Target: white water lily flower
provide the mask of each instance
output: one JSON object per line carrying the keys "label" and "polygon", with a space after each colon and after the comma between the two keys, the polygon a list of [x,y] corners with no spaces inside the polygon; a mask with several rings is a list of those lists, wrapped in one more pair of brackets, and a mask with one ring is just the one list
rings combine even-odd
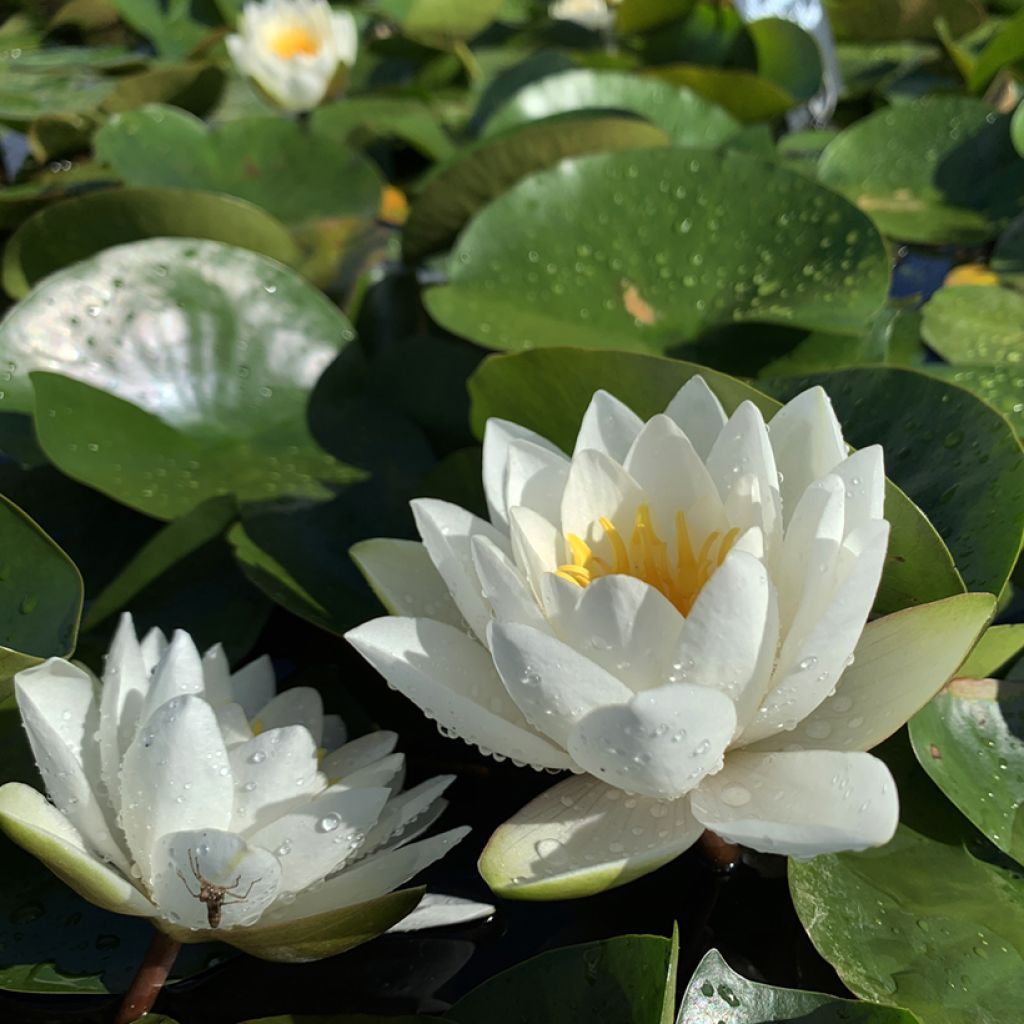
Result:
{"label": "white water lily flower", "polygon": [[[278,693],[269,659],[261,658],[232,674],[219,644],[201,657],[190,637],[179,630],[170,643],[156,630],[140,643],[126,614],[107,653],[102,687],[85,669],[56,657],[15,677],[16,700],[50,801],[29,786],[12,782],[0,788],[0,827],[89,901],[118,913],[151,918],[155,926],[180,942],[223,941],[265,959],[300,961],[332,955],[381,933],[415,910],[423,890],[392,891],[445,853],[469,831],[464,827],[419,840],[445,807],[442,794],[453,778],[443,775],[402,793],[403,755],[395,754],[396,734],[378,731],[348,742],[338,716],[325,715],[317,690],[301,686]],[[468,920],[492,912],[486,905],[434,900],[417,913],[422,926]]]}
{"label": "white water lily flower", "polygon": [[227,37],[228,51],[238,70],[251,78],[283,109],[294,112],[308,111],[322,102],[340,67],[351,67],[355,62],[358,46],[358,35],[354,18],[346,11],[334,11],[326,0],[251,0],[244,5],[238,20],[238,32]]}
{"label": "white water lily flower", "polygon": [[412,503],[423,543],[383,539],[356,545],[352,554],[393,616],[351,630],[347,637],[393,686],[417,703],[441,728],[495,755],[549,770],[578,773],[535,800],[494,834],[481,860],[481,872],[496,891],[525,898],[558,898],[594,892],[652,870],[685,850],[707,829],[734,843],[799,857],[884,844],[897,822],[898,796],[885,763],[865,752],[900,727],[953,673],[993,610],[990,595],[962,595],[867,623],[887,550],[882,449],[876,446],[850,454],[829,401],[820,387],[805,391],[766,422],[756,405],[743,401],[729,417],[702,377],[694,376],[660,414],[645,422],[612,395],[598,391],[587,410],[571,458],[536,433],[510,422],[491,419],[484,439],[483,478],[491,522],[438,499]]}
{"label": "white water lily flower", "polygon": [[559,21],[570,21],[583,27],[595,31],[609,31],[615,23],[614,7],[618,4],[601,0],[557,0],[549,4],[548,14],[551,19]]}

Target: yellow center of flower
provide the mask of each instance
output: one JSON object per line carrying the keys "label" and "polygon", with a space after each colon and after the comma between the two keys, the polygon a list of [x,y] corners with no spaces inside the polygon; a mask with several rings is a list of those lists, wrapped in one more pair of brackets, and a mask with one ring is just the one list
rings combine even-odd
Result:
{"label": "yellow center of flower", "polygon": [[739,529],[733,528],[723,534],[717,531],[710,533],[696,552],[691,542],[684,514],[680,511],[676,515],[676,557],[672,558],[667,544],[657,534],[652,524],[649,505],[639,506],[628,542],[612,522],[604,516],[598,520],[611,553],[611,559],[599,557],[585,541],[575,534],[567,534],[566,539],[572,555],[572,562],[559,566],[556,575],[583,588],[598,578],[611,575],[629,575],[642,580],[659,591],[684,615],[688,615],[700,591],[723,561],[739,535]]}
{"label": "yellow center of flower", "polygon": [[283,59],[291,59],[299,55],[313,56],[317,54],[320,48],[320,43],[316,36],[303,26],[295,24],[278,26],[270,32],[267,41],[270,50],[277,56]]}

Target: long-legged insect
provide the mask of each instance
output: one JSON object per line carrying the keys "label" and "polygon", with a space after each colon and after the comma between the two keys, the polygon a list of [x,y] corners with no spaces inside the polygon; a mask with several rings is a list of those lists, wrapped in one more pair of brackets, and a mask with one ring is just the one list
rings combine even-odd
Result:
{"label": "long-legged insect", "polygon": [[236,892],[241,883],[240,874],[229,886],[219,886],[206,879],[201,871],[197,853],[190,848],[187,852],[190,867],[199,887],[197,893],[192,890],[188,881],[179,868],[176,872],[190,894],[206,906],[209,926],[213,929],[219,928],[223,907],[241,903],[249,897],[253,888],[262,879],[256,878],[251,881],[244,893]]}

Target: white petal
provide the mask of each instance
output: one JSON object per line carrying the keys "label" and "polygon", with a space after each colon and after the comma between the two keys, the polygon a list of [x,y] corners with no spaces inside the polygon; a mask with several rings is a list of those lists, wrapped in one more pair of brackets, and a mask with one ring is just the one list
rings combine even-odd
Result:
{"label": "white petal", "polygon": [[603,517],[609,520],[628,536],[633,529],[638,508],[645,502],[645,495],[620,465],[602,452],[585,450],[574,456],[561,505],[561,530],[567,536],[571,534],[578,536],[593,547],[603,540],[605,531],[598,521]]}
{"label": "white petal", "polygon": [[401,781],[404,777],[405,763],[405,754],[393,753],[346,775],[343,779],[330,778],[330,782],[339,781],[348,787],[387,787],[393,792],[401,788]]}
{"label": "white petal", "polygon": [[373,539],[354,544],[349,553],[388,612],[397,615],[432,618],[460,629],[465,628],[465,621],[454,602],[446,584],[432,562],[425,546],[417,541],[391,539]]}
{"label": "white petal", "polygon": [[487,522],[454,504],[434,499],[416,499],[411,505],[416,523],[424,544],[436,568],[448,587],[455,602],[466,621],[481,641],[485,635],[487,624],[490,620],[490,610],[484,600],[473,563],[472,550],[472,539],[477,536],[487,537],[502,551],[510,553],[507,539]]}
{"label": "white petal", "polygon": [[491,521],[497,527],[504,530],[509,528],[508,514],[505,499],[505,489],[508,470],[509,447],[513,442],[525,440],[564,458],[564,454],[552,443],[538,434],[513,422],[492,417],[486,423],[483,443],[482,478]]}
{"label": "white petal", "polygon": [[666,802],[643,797],[632,797],[587,775],[563,780],[532,801],[496,830],[482,853],[478,869],[491,888],[504,897],[526,899],[559,899],[585,896],[623,884],[652,871],[677,857],[697,840],[704,828],[691,816],[688,798]]}
{"label": "white petal", "polygon": [[630,447],[643,426],[643,422],[638,415],[622,402],[604,390],[598,390],[593,396],[584,415],[573,452],[574,458],[583,451],[598,451],[619,463],[623,462]]}
{"label": "white petal", "polygon": [[216,708],[215,712],[219,728],[225,741],[225,745],[229,748],[252,739],[253,734],[248,719],[241,705],[234,703],[229,703]]}
{"label": "white petal", "polygon": [[276,690],[276,677],[269,655],[262,655],[235,672],[231,677],[231,684],[235,702],[242,706],[247,717],[251,718],[274,697]]}
{"label": "white petal", "polygon": [[475,537],[471,543],[475,569],[483,594],[495,617],[499,621],[523,623],[541,629],[547,629],[547,622],[527,582],[513,561],[487,538]]}
{"label": "white petal", "polygon": [[962,594],[925,605],[909,608],[867,624],[857,645],[853,662],[843,673],[834,692],[792,730],[761,741],[755,748],[762,751],[798,748],[859,751],[871,749],[908,721],[957,670],[992,614],[995,599],[989,594]]}
{"label": "white petal", "polygon": [[206,689],[201,657],[189,634],[181,630],[176,630],[171,641],[154,670],[140,720],[140,724],[148,720],[159,707],[173,698],[191,694],[202,696]]}
{"label": "white petal", "polygon": [[691,541],[698,547],[710,532],[723,529],[725,516],[719,492],[702,459],[689,439],[672,419],[665,415],[658,415],[649,420],[636,439],[625,460],[625,468],[647,496],[655,529],[663,539],[669,540],[676,536],[676,513],[683,512]]}
{"label": "white petal", "polygon": [[265,731],[246,742],[230,748],[229,756],[234,787],[232,810],[225,822],[230,822],[231,830],[239,833],[258,828],[310,798],[324,787],[325,778],[318,770],[315,741],[305,727],[293,725]]}
{"label": "white petal", "polygon": [[306,686],[298,686],[280,692],[258,712],[252,723],[254,734],[290,726],[301,726],[310,734],[316,746],[320,745],[323,733],[323,704],[321,696],[315,688]]}
{"label": "white petal", "polygon": [[320,741],[321,747],[327,751],[332,751],[341,747],[347,739],[347,728],[340,715],[331,713],[323,715],[323,729]]}
{"label": "white petal", "polygon": [[344,781],[345,777],[390,755],[397,744],[398,738],[396,732],[381,730],[357,738],[325,756],[321,764],[321,769],[331,782]]}
{"label": "white petal", "polygon": [[882,518],[884,512],[885,484],[883,452],[882,446],[874,445],[855,452],[831,471],[844,482],[846,496],[845,529],[847,534],[875,520]]}
{"label": "white petal", "polygon": [[230,666],[222,644],[217,643],[203,654],[201,661],[204,680],[204,698],[215,708],[234,702],[235,697],[230,679]]}
{"label": "white petal", "polygon": [[662,799],[674,799],[688,792],[709,772],[717,770],[737,725],[733,702],[718,690],[679,682],[637,694],[627,705],[600,707],[579,720],[569,737],[568,749],[576,763],[602,780],[630,792]]}
{"label": "white petal", "polygon": [[147,673],[152,674],[169,645],[166,636],[159,627],[152,627],[141,640],[141,649],[144,663]]}
{"label": "white petal", "polygon": [[227,752],[213,710],[199,697],[188,695],[163,703],[140,727],[123,760],[121,776],[121,823],[134,861],[147,881],[151,878],[154,844],[162,836],[185,829],[222,828],[230,821],[233,798],[233,785]]}
{"label": "white petal", "polygon": [[91,852],[80,834],[62,813],[49,803],[42,794],[21,783],[8,783],[0,787],[0,826],[9,837],[37,858],[82,897],[107,910],[132,916],[153,916],[157,910],[143,894],[120,873],[108,867]]}
{"label": "white petal", "polygon": [[831,471],[846,458],[847,450],[840,427],[827,394],[819,385],[797,395],[772,417],[768,429],[778,468],[784,515],[787,522],[801,495],[812,483]]}
{"label": "white petal", "polygon": [[415,787],[391,799],[384,808],[376,824],[365,834],[365,841],[359,849],[359,856],[370,855],[411,826],[435,804],[455,779],[455,775],[442,775],[427,780]]}
{"label": "white petal", "polygon": [[692,812],[705,826],[723,838],[761,851],[805,858],[821,854],[884,845],[894,834],[898,819],[898,796],[888,767],[870,754],[829,751],[801,751],[765,754],[738,752],[730,754],[722,771],[706,779],[691,796]]}
{"label": "white petal", "polygon": [[296,920],[337,908],[367,901],[390,892],[410,879],[438,859],[469,833],[469,827],[460,827],[424,840],[361,860],[331,877],[323,885],[298,895],[293,902],[279,905],[271,911],[273,923]]}
{"label": "white petal", "polygon": [[717,438],[728,420],[718,399],[701,376],[697,375],[687,381],[667,406],[665,414],[675,422],[687,436],[699,456],[706,460]]}
{"label": "white petal", "polygon": [[355,63],[358,47],[358,32],[354,18],[348,11],[333,11],[331,15],[331,24],[335,53],[340,63],[351,66]]}
{"label": "white petal", "polygon": [[[280,869],[277,859],[265,850],[249,846],[240,836],[212,828],[175,831],[160,837],[154,853],[153,896],[160,907],[161,917],[177,927],[194,931],[223,930],[253,924],[273,902],[279,891]],[[212,905],[198,899],[202,882],[226,888],[218,922]]]}
{"label": "white petal", "polygon": [[490,917],[496,912],[494,906],[456,897],[440,894],[426,893],[417,908],[403,920],[388,930],[392,933],[400,933],[424,930],[430,928],[442,928],[465,924]]}
{"label": "white petal", "polygon": [[508,691],[529,722],[564,747],[576,722],[591,712],[606,705],[623,705],[633,697],[633,691],[621,681],[568,645],[545,633],[518,624],[494,623],[491,630],[491,644],[494,663]]}
{"label": "white petal", "polygon": [[[61,659],[54,658],[15,675],[15,695],[33,754],[48,794],[56,806],[82,835],[92,851],[123,869],[127,869],[127,859],[114,831],[108,808],[101,799],[98,745],[90,739],[96,731],[98,715],[92,679],[85,671]],[[81,759],[87,745],[92,747],[84,765]]]}
{"label": "white petal", "polygon": [[835,686],[854,651],[868,617],[880,579],[888,540],[889,524],[884,521],[878,523],[873,536],[835,592],[812,629],[794,643],[792,632],[783,645],[771,690],[764,699],[755,720],[743,730],[743,746],[793,727],[819,705]]}
{"label": "white petal", "polygon": [[347,633],[346,637],[389,683],[414,702],[443,729],[487,751],[529,764],[561,770],[571,766],[565,754],[532,731],[503,686],[487,651],[477,642],[449,626],[423,619],[381,618],[365,624]]}
{"label": "white petal", "polygon": [[684,624],[672,657],[672,681],[695,683],[721,691],[736,704],[738,721],[742,722],[754,711],[767,683],[778,635],[769,630],[769,613],[773,599],[773,588],[763,564],[743,551],[731,551],[700,593]]}
{"label": "white petal", "polygon": [[277,857],[281,868],[280,888],[282,892],[297,892],[326,877],[359,849],[365,836],[373,829],[390,795],[390,789],[364,787],[352,789],[345,786],[333,786],[246,837],[250,844],[270,851]]}
{"label": "white petal", "polygon": [[505,492],[505,509],[521,506],[531,508],[547,519],[558,520],[562,496],[568,477],[570,461],[563,453],[525,441],[518,441],[509,445]]}
{"label": "white petal", "polygon": [[560,565],[565,564],[568,558],[568,550],[561,534],[552,523],[531,509],[517,507],[509,510],[512,549],[516,563],[528,580],[535,597],[540,600],[544,575],[556,571]]}
{"label": "white petal", "polygon": [[565,642],[636,691],[658,686],[668,681],[673,649],[683,628],[684,619],[674,605],[656,589],[637,578],[623,575],[613,575],[597,579],[584,589],[575,588],[580,596],[572,608],[553,617],[553,624]]}

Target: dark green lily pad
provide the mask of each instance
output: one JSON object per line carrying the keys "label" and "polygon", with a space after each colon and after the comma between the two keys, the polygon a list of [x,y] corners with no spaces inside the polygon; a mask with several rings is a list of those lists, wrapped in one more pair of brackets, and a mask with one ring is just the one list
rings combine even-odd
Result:
{"label": "dark green lily pad", "polygon": [[[192,53],[204,42],[211,38],[214,31],[219,25],[219,19],[215,20],[217,12],[213,4],[195,3],[191,0],[114,0],[115,5],[124,21],[140,34],[151,42],[159,54],[172,59],[186,57]],[[206,5],[206,18],[201,17],[202,7]]]}
{"label": "dark green lily pad", "polygon": [[930,374],[969,390],[1003,414],[1015,429],[1019,438],[1024,442],[1024,368],[1002,365],[956,365],[952,366],[929,364],[924,369]]}
{"label": "dark green lily pad", "polygon": [[[316,290],[281,265],[249,251],[204,241],[164,238],[117,247],[51,276],[22,301],[0,326],[0,362],[6,359],[6,380],[0,411],[36,412],[36,428],[46,455],[68,474],[145,513],[164,519],[177,518],[210,497],[233,493],[242,501],[264,501],[285,496],[322,499],[330,496],[329,484],[357,480],[362,474],[328,455],[313,443],[305,423],[305,402],[321,371],[355,334],[343,316]],[[35,340],[45,330],[48,347],[42,351]]]}
{"label": "dark green lily pad", "polygon": [[760,321],[855,334],[883,303],[888,281],[888,263],[882,243],[870,220],[839,197],[808,182],[803,176],[740,154],[656,149],[582,157],[525,179],[486,207],[461,233],[448,265],[449,283],[427,290],[423,298],[432,316],[446,328],[491,348],[514,349],[559,345],[663,351],[692,340],[714,325]]}
{"label": "dark green lily pad", "polygon": [[983,241],[996,235],[1008,221],[1024,207],[1024,166],[1011,143],[1008,118],[980,100],[953,96],[934,96],[877,111],[844,130],[824,151],[819,166],[820,181],[846,195],[873,218],[884,234],[899,240],[926,243]]}
{"label": "dark green lily pad", "polygon": [[475,0],[471,5],[458,0],[374,0],[374,9],[395,21],[403,34],[409,38],[430,45],[445,46],[457,41],[467,40],[475,36],[496,18],[504,0]]}
{"label": "dark green lily pad", "polygon": [[1024,376],[1024,295],[1007,288],[979,285],[958,285],[939,289],[923,307],[922,336],[929,346],[950,363],[981,364],[1006,364],[1011,370],[1016,366]]}
{"label": "dark green lily pad", "polygon": [[385,138],[394,136],[406,142],[434,161],[448,159],[455,152],[455,145],[427,103],[414,97],[382,96],[371,95],[348,97],[341,101],[319,107],[311,116],[311,125],[316,134],[336,140],[360,139],[364,136]]}
{"label": "dark green lily pad", "polygon": [[35,284],[52,273],[113,246],[156,237],[208,238],[263,254],[285,263],[297,263],[299,252],[286,227],[257,206],[231,196],[169,188],[111,189],[73,197],[40,210],[21,225],[4,249],[2,277],[5,290],[15,298],[23,298]]}
{"label": "dark green lily pad", "polygon": [[936,39],[935,19],[943,18],[953,35],[959,36],[979,26],[984,16],[980,6],[971,0],[889,0],[879,5],[865,5],[862,0],[824,0],[824,6],[837,39],[862,41],[875,40]]}
{"label": "dark green lily pad", "polygon": [[94,142],[97,158],[107,164],[129,185],[190,188],[226,193],[250,201],[290,225],[320,218],[375,214],[380,202],[380,180],[369,161],[339,138],[308,130],[285,118],[244,118],[210,127],[189,113],[170,107],[153,105],[115,117],[97,133]]}

